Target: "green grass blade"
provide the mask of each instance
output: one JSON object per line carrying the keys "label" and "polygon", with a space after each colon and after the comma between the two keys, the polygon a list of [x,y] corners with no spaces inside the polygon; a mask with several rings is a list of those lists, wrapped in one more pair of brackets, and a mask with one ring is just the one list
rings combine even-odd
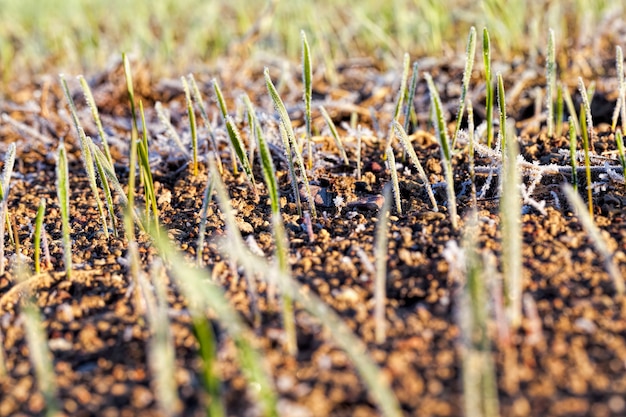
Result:
{"label": "green grass blade", "polygon": [[554,31],[550,28],[549,33],[546,66],[546,82],[547,80],[546,93],[547,121],[548,137],[552,138],[554,135],[554,108],[553,101],[556,83],[556,69],[555,46],[555,38]]}
{"label": "green grass blade", "polygon": [[[277,260],[281,278],[290,276],[290,267],[288,259],[289,254],[287,237],[284,228],[283,218],[280,213],[273,213],[272,220],[273,230],[275,241],[275,256]],[[297,344],[296,327],[293,300],[289,294],[281,293],[283,324],[285,332],[285,351],[294,358],[297,354],[298,350]],[[230,225],[230,227],[236,227],[236,225]]]}
{"label": "green grass blade", "polygon": [[452,143],[451,147],[454,148],[460,128],[465,108],[466,99],[475,59],[476,41],[476,29],[472,25],[468,39],[466,49],[466,62],[463,75],[461,93],[457,114],[455,131],[452,139]]}
{"label": "green grass blade", "polygon": [[[408,53],[405,53],[403,61],[403,70],[399,89],[395,104],[393,116],[392,120],[399,120],[400,114],[401,116],[405,95],[406,97],[407,91],[407,87],[408,77],[410,65],[410,57]],[[394,135],[394,129],[392,124],[390,124],[388,132],[387,139],[385,145],[385,151],[387,154],[387,147],[393,143]],[[385,158],[386,154],[382,157]]]}
{"label": "green grass blade", "polygon": [[587,184],[587,193],[589,214],[593,219],[593,203],[592,184],[591,173],[590,150],[590,146],[593,135],[593,128],[589,103],[586,89],[583,80],[579,76],[579,84],[578,88],[582,98],[582,105],[580,111],[579,121],[582,133],[583,148],[585,160],[585,164]]}
{"label": "green grass blade", "polygon": [[[228,112],[225,100],[220,87],[216,79],[213,79],[212,82],[213,87],[216,97],[222,120],[225,125],[227,124]],[[236,151],[233,147],[232,140],[231,138],[230,148],[231,150],[231,155],[233,155],[232,162],[232,167],[234,175],[238,175],[238,168],[235,160],[234,159],[234,155]]]}
{"label": "green grass blade", "polygon": [[43,221],[45,213],[46,206],[46,202],[45,198],[41,198],[37,212],[35,222],[35,226],[33,243],[34,247],[34,259],[35,273],[38,274],[41,272],[40,260],[41,246],[41,240],[42,232],[45,233],[45,231],[42,231],[43,225]]}
{"label": "green grass blade", "polygon": [[573,119],[570,115],[569,122],[569,130],[570,152],[570,162],[572,170],[572,185],[575,191],[579,190],[578,189],[577,164],[576,151],[577,145],[577,137],[575,127],[573,121]]}
{"label": "green grass blade", "polygon": [[72,266],[72,248],[70,236],[69,187],[69,179],[67,155],[64,143],[62,140],[58,147],[57,156],[56,174],[57,178],[57,194],[59,207],[61,216],[62,228],[62,236],[64,261],[66,277],[70,278]]}
{"label": "green grass blade", "polygon": [[624,59],[622,49],[620,46],[616,46],[616,70],[618,85],[618,89],[619,93],[612,119],[611,128],[614,132],[617,126],[617,121],[621,112],[622,118],[622,127],[623,133],[626,132],[625,125],[626,127],[626,121],[624,121],[624,115],[626,111],[624,100],[625,91],[626,85],[624,82]]}
{"label": "green grass blade", "polygon": [[622,168],[622,172],[624,176],[625,183],[626,185],[626,153],[625,155],[623,136],[621,130],[617,130],[615,134],[616,145],[617,147],[618,153],[618,157],[620,161]]}
{"label": "green grass blade", "polygon": [[268,192],[273,213],[278,213],[280,209],[279,196],[279,189],[276,178],[277,178],[275,168],[269,148],[251,102],[248,96],[244,95],[243,99],[247,109],[248,114],[251,115],[252,125],[250,128],[254,133],[262,169],[263,175]]}
{"label": "green grass blade", "polygon": [[[278,283],[283,294],[288,294],[306,310],[328,328],[335,344],[346,352],[362,378],[372,399],[385,417],[399,417],[403,415],[397,399],[393,393],[378,367],[367,353],[367,349],[364,344],[332,309],[310,291],[306,291],[297,281],[286,277],[278,279]],[[257,274],[268,282],[275,282],[277,274],[280,274],[275,265],[271,265],[264,259],[252,253],[242,242],[240,238],[236,239],[229,238],[222,240],[222,254],[236,260],[249,274]]]}
{"label": "green grass blade", "polygon": [[104,233],[107,238],[109,237],[107,222],[102,203],[98,190],[94,164],[90,147],[88,143],[91,139],[87,137],[79,121],[77,111],[67,83],[63,75],[60,75],[61,84],[68,103],[79,141],[82,154],[82,159],[83,165],[87,173],[91,190],[94,196],[96,203],[97,209],[101,219],[102,227]]}
{"label": "green grass blade", "polygon": [[252,391],[257,393],[263,416],[274,417],[278,416],[275,390],[261,354],[254,347],[254,337],[249,327],[244,323],[239,314],[231,305],[223,291],[213,283],[209,272],[197,269],[189,265],[164,237],[168,234],[164,232],[159,233],[151,232],[151,236],[158,251],[171,265],[170,272],[175,279],[178,287],[184,297],[188,301],[193,317],[204,317],[204,311],[211,308],[219,322],[235,342],[241,368],[253,388]]}
{"label": "green grass blade", "polygon": [[411,115],[413,111],[414,107],[414,99],[416,91],[419,78],[418,66],[418,62],[414,61],[412,69],[412,74],[409,88],[408,93],[407,101],[405,109],[403,127],[406,133],[409,131],[409,124],[411,120]]}
{"label": "green grass blade", "polygon": [[469,143],[468,158],[469,172],[471,183],[471,196],[472,206],[474,210],[477,210],[477,196],[476,187],[475,164],[475,130],[474,121],[473,106],[470,100],[468,98],[467,103],[468,125],[468,133]]}
{"label": "green grass blade", "polygon": [[498,103],[500,118],[500,147],[502,151],[502,155],[505,155],[506,151],[507,131],[506,121],[507,119],[505,94],[503,78],[500,72],[496,75],[497,79],[497,93]]}
{"label": "green grass blade", "polygon": [[312,118],[311,113],[312,91],[312,70],[310,50],[306,35],[304,31],[301,31],[302,49],[302,68],[303,86],[304,92],[303,96],[305,107],[305,120],[307,148],[308,164],[308,169],[312,169],[313,165],[312,142],[311,136],[312,134]]}
{"label": "green grass blade", "polygon": [[571,119],[574,124],[575,130],[577,136],[581,136],[582,132],[579,120],[576,116],[577,114],[571,95],[567,87],[562,89],[563,97],[565,103],[569,114]]}
{"label": "green grass blade", "polygon": [[613,254],[607,245],[599,230],[595,224],[592,216],[586,212],[584,203],[578,194],[572,188],[568,183],[563,183],[563,189],[569,202],[583,226],[589,235],[596,249],[602,257],[604,261],[605,268],[613,281],[617,293],[621,295],[625,293],[626,287],[623,276],[613,258]]}
{"label": "green grass blade", "polygon": [[[135,103],[132,76],[129,62],[126,54],[122,54],[123,60],[124,70],[129,101],[131,112],[131,134],[129,150],[129,165],[128,169],[129,175],[128,181],[127,212],[124,218],[128,218],[129,214],[134,211],[135,201],[135,189],[137,164],[138,128],[135,107]],[[130,241],[134,240],[134,236],[126,236]],[[133,228],[127,228],[128,231],[134,234]]]}
{"label": "green grass blade", "polygon": [[194,77],[193,74],[189,74],[188,78],[190,82],[192,95],[200,111],[201,116],[204,124],[209,134],[209,142],[213,148],[216,160],[220,174],[224,173],[223,172],[223,167],[215,134],[209,119],[205,104],[202,98],[201,94]]}
{"label": "green grass blade", "polygon": [[239,131],[232,117],[227,115],[226,118],[226,126],[231,145],[237,156],[251,185],[253,191],[256,195],[256,185],[255,181],[248,157],[245,150]]}
{"label": "green grass blade", "polygon": [[142,139],[138,144],[138,160],[140,168],[140,172],[143,180],[144,192],[146,208],[146,212],[149,216],[150,207],[151,209],[155,220],[158,219],[159,213],[157,203],[157,199],[149,160],[148,137],[148,131],[143,107],[142,100],[139,103],[141,121],[142,123]]}
{"label": "green grass blade", "polygon": [[[265,68],[264,73],[267,88],[275,108],[278,113],[290,147],[294,151],[297,160],[307,196],[310,211],[313,218],[317,217],[314,199],[313,199],[306,171],[302,157],[297,145],[293,128],[286,109],[271,79],[268,68]],[[291,151],[286,159],[293,165]],[[297,198],[299,200],[299,194]]]}
{"label": "green grass blade", "polygon": [[78,78],[86,101],[90,109],[93,118],[96,124],[97,130],[103,145],[104,152],[108,160],[112,167],[114,163],[111,155],[109,146],[108,141],[108,137],[105,132],[100,118],[99,112],[92,94],[90,87],[85,78],[81,75],[79,75]]}
{"label": "green grass blade", "polygon": [[393,148],[388,145],[386,153],[386,159],[390,170],[393,189],[393,193],[397,212],[400,216],[402,213],[401,199],[399,187],[399,182],[396,164],[396,161]]}
{"label": "green grass blade", "polygon": [[556,129],[555,134],[557,138],[561,137],[562,133],[563,125],[564,105],[563,90],[563,86],[561,83],[557,83],[557,90],[556,113]]}
{"label": "green grass blade", "polygon": [[197,127],[195,113],[193,107],[193,103],[191,97],[190,90],[189,86],[185,77],[181,77],[181,80],[183,87],[185,95],[187,110],[190,126],[191,137],[192,153],[192,171],[194,176],[198,176],[198,146]]}
{"label": "green grass blade", "polygon": [[486,117],[485,115],[487,126],[487,146],[491,148],[493,139],[493,111],[494,95],[491,70],[491,47],[489,33],[486,27],[483,30],[483,59],[485,75],[486,89]]}
{"label": "green grass blade", "polygon": [[345,165],[349,165],[349,161],[344,147],[335,125],[332,119],[324,107],[320,106],[319,108],[320,112],[329,128],[329,129],[334,140],[336,146],[339,151],[340,155],[343,160]]}
{"label": "green grass blade", "polygon": [[410,141],[406,132],[402,126],[398,121],[392,121],[396,134],[409,156],[409,158],[418,171],[419,176],[422,181],[427,192],[433,209],[433,211],[438,211],[437,203],[430,183],[428,177],[425,172]]}
{"label": "green grass blade", "polygon": [[448,211],[453,229],[457,229],[458,224],[457,217],[456,197],[454,187],[453,169],[452,165],[451,154],[447,129],[444,118],[442,105],[438,92],[430,74],[426,73],[425,77],[428,85],[434,117],[433,123],[435,126],[436,134],[441,150],[441,162],[443,166],[446,183],[448,202]]}

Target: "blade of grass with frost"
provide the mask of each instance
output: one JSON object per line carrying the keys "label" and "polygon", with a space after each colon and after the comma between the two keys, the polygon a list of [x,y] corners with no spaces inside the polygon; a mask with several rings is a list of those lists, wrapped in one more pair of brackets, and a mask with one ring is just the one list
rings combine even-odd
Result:
{"label": "blade of grass with frost", "polygon": [[164,415],[171,416],[177,415],[181,409],[181,404],[178,393],[175,374],[176,363],[175,348],[170,328],[170,323],[168,315],[167,287],[165,282],[166,276],[164,266],[159,258],[150,267],[150,277],[156,293],[156,300],[144,277],[140,281],[147,307],[147,312],[146,316],[151,334],[148,345],[148,363],[155,378],[153,382],[157,400]]}
{"label": "blade of grass with frost", "polygon": [[408,93],[407,101],[405,109],[403,127],[406,133],[409,129],[409,124],[411,120],[411,114],[413,109],[416,90],[419,77],[418,66],[418,62],[414,61],[412,69],[412,74],[409,88]]}
{"label": "blade of grass with frost", "polygon": [[[346,353],[363,379],[364,385],[384,417],[399,417],[403,415],[397,399],[379,368],[367,353],[367,348],[361,339],[356,336],[335,311],[310,291],[306,291],[297,281],[285,276],[277,280],[283,294],[288,294],[321,323],[329,329],[329,333],[333,336],[332,341]],[[227,238],[222,240],[221,254],[232,258],[250,274],[257,274],[269,283],[276,282],[276,275],[281,275],[275,265],[270,265],[267,260],[254,254],[244,245],[240,235],[238,239]]]}
{"label": "blade of grass with frost", "polygon": [[[228,116],[228,112],[225,100],[221,90],[219,84],[216,79],[212,79],[212,84],[216,97],[223,123],[226,125]],[[235,150],[233,147],[234,145],[229,135],[229,137],[231,140],[230,144],[231,156],[233,156],[232,161],[232,167],[234,175],[238,175],[238,169],[237,164],[234,158]]]}
{"label": "blade of grass with frost", "polygon": [[207,415],[211,417],[215,416],[218,417],[225,415],[224,407],[222,399],[221,386],[221,382],[215,368],[218,362],[217,353],[217,341],[210,321],[203,315],[201,311],[191,312],[192,318],[193,333],[199,345],[199,353],[203,361],[202,372],[203,384],[209,397],[209,402],[207,410]]}
{"label": "blade of grass with frost", "polygon": [[248,96],[244,94],[244,102],[247,108],[248,113],[251,115],[252,125],[251,130],[253,130],[255,139],[257,143],[257,147],[261,164],[263,175],[268,192],[273,213],[279,213],[280,209],[279,194],[279,188],[276,179],[277,177],[275,168],[270,151],[250,100]]}
{"label": "blade of grass with frost", "polygon": [[182,139],[174,127],[171,123],[169,116],[166,112],[161,102],[156,102],[155,106],[155,110],[158,118],[161,123],[165,128],[166,134],[170,139],[172,139],[184,155],[185,157],[189,158],[190,156],[187,149],[182,143]]}
{"label": "blade of grass with frost", "polygon": [[313,165],[312,142],[311,136],[312,134],[311,112],[312,90],[312,69],[310,51],[309,45],[304,31],[301,31],[302,49],[302,61],[303,71],[302,75],[303,79],[303,86],[304,92],[303,97],[305,105],[305,115],[306,137],[307,145],[308,169],[312,169]]}
{"label": "blade of grass with frost", "polygon": [[226,124],[227,132],[231,142],[231,144],[247,176],[253,191],[256,195],[256,184],[247,154],[246,154],[244,146],[239,132],[234,121],[231,116],[227,115],[226,118]]}
{"label": "blade of grass with frost", "polygon": [[[128,214],[134,212],[135,202],[135,189],[137,164],[138,130],[135,107],[135,103],[132,76],[129,62],[125,53],[122,54],[128,96],[131,113],[131,134],[129,150],[129,164],[128,168],[129,172],[128,183],[128,192],[125,219],[129,218]],[[133,235],[127,236],[129,241],[134,240],[134,230],[129,227],[125,229]]]}
{"label": "blade of grass with frost", "polygon": [[153,215],[155,220],[158,219],[159,213],[157,203],[157,199],[149,159],[148,136],[148,131],[142,101],[139,101],[140,114],[142,126],[142,140],[139,141],[137,149],[138,153],[138,160],[140,168],[140,172],[143,180],[144,192],[146,208],[147,218],[149,218],[149,209],[151,206]]}
{"label": "blade of grass with frost", "polygon": [[45,198],[41,198],[37,212],[35,222],[35,226],[33,242],[34,248],[34,259],[35,273],[38,274],[41,272],[40,262],[41,244],[41,240],[42,232],[45,233],[45,231],[42,231],[43,225],[43,219],[45,214],[46,202]]}
{"label": "blade of grass with frost", "polygon": [[96,124],[97,130],[103,145],[104,152],[108,160],[112,167],[114,163],[111,155],[110,150],[108,143],[108,137],[105,132],[101,121],[97,107],[90,88],[85,78],[81,75],[79,75],[78,78],[86,101],[90,109],[93,118]]}
{"label": "blade of grass with frost", "polygon": [[593,128],[593,122],[591,110],[590,105],[590,97],[593,97],[593,93],[595,88],[592,83],[589,88],[590,92],[588,92],[581,77],[578,77],[578,88],[581,95],[582,103],[582,108],[584,109],[585,115],[588,134],[589,144],[590,149],[595,152],[594,145],[594,140],[595,134]]}
{"label": "blade of grass with frost", "polygon": [[64,143],[62,140],[58,147],[57,156],[56,174],[57,178],[57,194],[61,217],[62,227],[62,234],[63,250],[66,278],[70,278],[72,266],[72,249],[70,237],[69,210],[69,183],[68,162]]}
{"label": "blade of grass with frost", "polygon": [[291,148],[285,127],[282,123],[279,123],[279,131],[283,144],[283,148],[286,158],[288,162],[288,167],[291,181],[292,189],[294,196],[296,206],[300,217],[302,216],[302,211],[300,195],[298,187],[298,182],[295,170],[293,163],[293,157],[291,152]]}
{"label": "blade of grass with frost", "polygon": [[[293,128],[286,109],[271,79],[268,68],[265,68],[264,73],[267,88],[275,108],[279,115],[285,134],[280,136],[286,136],[287,142],[283,137],[283,142],[286,152],[287,150],[286,142],[289,144],[289,148],[293,149],[297,160],[307,196],[310,211],[313,218],[317,217],[314,199],[313,199],[304,163],[301,154],[298,149]],[[287,161],[292,161],[291,151],[287,156]],[[296,192],[299,200],[299,193],[296,188]],[[293,166],[293,161],[289,163]]]}
{"label": "blade of grass with frost", "polygon": [[461,93],[458,111],[457,112],[456,125],[452,141],[451,147],[454,148],[457,138],[458,133],[460,129],[464,111],[465,111],[466,99],[475,59],[476,41],[476,29],[472,25],[468,39],[466,49],[466,62],[463,75]]}
{"label": "blade of grass with frost", "polygon": [[618,117],[621,113],[623,134],[626,130],[626,109],[625,104],[626,90],[626,85],[624,81],[624,59],[622,49],[620,46],[616,46],[616,71],[617,75],[619,96],[616,105],[612,119],[611,128],[614,132],[616,130]]}
{"label": "blade of grass with frost", "polygon": [[595,224],[592,216],[586,212],[584,203],[578,194],[572,188],[569,184],[564,183],[562,187],[565,194],[569,202],[587,233],[589,235],[594,246],[604,260],[604,266],[613,282],[617,293],[621,295],[625,293],[626,287],[624,279],[616,263],[614,262],[613,255],[609,249],[600,231]]}
{"label": "blade of grass with frost", "polygon": [[497,380],[491,352],[491,344],[489,338],[488,301],[485,286],[485,271],[479,259],[477,238],[478,234],[477,226],[476,211],[472,211],[471,219],[464,232],[463,245],[463,252],[465,256],[466,284],[461,296],[460,327],[463,333],[463,341],[462,360],[465,415],[469,417],[494,417],[499,416],[499,408],[497,392]]}
{"label": "blade of grass with frost", "polygon": [[617,130],[615,134],[616,145],[617,147],[618,153],[618,157],[620,161],[622,168],[622,172],[624,176],[625,184],[626,182],[626,156],[624,148],[623,137],[621,130]]}
{"label": "blade of grass with frost", "polygon": [[440,146],[441,154],[441,162],[443,166],[446,183],[446,187],[448,199],[448,210],[450,214],[450,218],[453,229],[457,229],[458,222],[457,218],[456,195],[455,195],[451,152],[449,144],[449,140],[444,118],[441,101],[437,90],[431,76],[428,72],[425,76],[428,86],[431,99],[431,103],[434,118],[433,123],[435,125],[436,135]]}
{"label": "blade of grass with frost", "polygon": [[98,190],[94,164],[90,147],[88,143],[89,140],[80,124],[78,117],[77,110],[66,81],[63,75],[60,75],[61,84],[68,103],[81,148],[83,165],[87,173],[91,190],[96,201],[97,209],[101,219],[103,231],[107,239],[109,236],[107,222],[102,203]]}
{"label": "blade of grass with frost", "polygon": [[521,325],[522,313],[522,292],[523,288],[522,277],[522,241],[521,218],[521,197],[520,190],[521,182],[520,173],[517,167],[518,143],[511,132],[511,137],[506,142],[506,147],[502,165],[502,175],[501,183],[502,195],[500,201],[500,208],[502,239],[502,265],[504,281],[505,302],[508,319],[511,328],[516,328]]}
{"label": "blade of grass with frost", "polygon": [[[410,58],[408,53],[405,52],[403,62],[403,69],[400,86],[396,100],[393,116],[392,120],[399,120],[402,110],[405,96],[406,96],[408,77],[410,65]],[[393,143],[394,135],[394,129],[392,124],[390,124],[387,139],[385,145],[385,150]],[[384,158],[387,156],[385,154]]]}
{"label": "blade of grass with frost", "polygon": [[386,159],[390,170],[393,189],[393,193],[397,212],[400,216],[402,213],[401,198],[400,196],[399,183],[395,157],[393,149],[391,146],[387,146]]}
{"label": "blade of grass with frost", "polygon": [[[203,312],[210,308],[215,314],[217,320],[230,336],[234,339],[241,368],[248,380],[251,387],[251,392],[257,392],[259,397],[263,415],[270,417],[278,417],[277,401],[274,388],[263,358],[259,351],[254,348],[254,336],[250,329],[242,320],[239,313],[231,305],[223,291],[212,282],[209,272],[191,267],[165,237],[167,233],[163,232],[159,233],[151,232],[151,236],[155,246],[161,255],[168,261],[171,266],[170,272],[175,279],[178,287],[184,297],[188,302],[191,314],[196,317],[205,317]],[[227,239],[231,243],[237,240],[237,236]],[[237,241],[238,247],[245,247],[242,241]]]}
{"label": "blade of grass with frost", "polygon": [[194,177],[198,175],[198,145],[197,130],[196,119],[190,92],[189,86],[185,77],[181,77],[181,81],[183,86],[186,101],[188,118],[189,118],[190,128],[192,147],[192,155],[193,167],[192,169]]}
{"label": "blade of grass with frost", "polygon": [[385,314],[387,275],[388,245],[388,217],[391,197],[388,185],[384,192],[384,202],[379,215],[378,222],[376,226],[375,251],[376,271],[374,301],[375,340],[377,344],[385,343],[387,326]]}
{"label": "blade of grass with frost", "polygon": [[[95,153],[94,148],[97,148],[91,139],[92,138],[87,137],[88,146],[90,147],[91,152],[94,157],[93,160],[104,192],[106,205],[107,205],[107,210],[109,214],[109,219],[111,223],[114,236],[116,237],[118,236],[117,225],[117,221],[114,210],[115,208],[110,186],[109,184],[109,180],[104,171],[100,158],[95,157]],[[115,170],[111,164],[111,170]]]}
{"label": "blade of grass with frost", "polygon": [[489,32],[486,27],[483,30],[483,59],[485,75],[486,89],[486,117],[485,115],[487,126],[487,146],[491,148],[493,139],[493,109],[494,95],[491,70],[491,53]]}
{"label": "blade of grass with frost", "polygon": [[330,130],[332,136],[341,156],[343,160],[345,165],[349,165],[349,161],[344,147],[338,133],[335,125],[330,116],[324,107],[320,105],[319,110],[322,115]]}
{"label": "blade of grass with frost", "polygon": [[217,140],[213,129],[209,119],[205,104],[202,98],[201,94],[194,77],[191,73],[187,76],[190,82],[192,95],[200,111],[201,116],[204,124],[209,134],[209,141],[213,147],[216,160],[220,174],[224,173],[223,172],[223,168],[221,158],[219,154],[219,149],[217,145]]}
{"label": "blade of grass with frost", "polygon": [[563,85],[560,83],[557,84],[556,119],[556,131],[555,133],[557,138],[561,137],[562,133],[563,125],[564,105],[563,90]]}
{"label": "blade of grass with frost", "polygon": [[203,203],[201,209],[201,218],[199,226],[197,243],[196,250],[196,263],[198,267],[202,267],[202,261],[204,245],[206,230],[208,211],[209,206],[213,192],[213,182],[211,179],[211,173],[209,173],[207,179],[207,183],[205,188],[205,192],[203,198]]}
{"label": "blade of grass with frost", "polygon": [[565,86],[562,91],[563,93],[563,98],[567,108],[570,117],[574,124],[575,129],[577,136],[582,136],[582,130],[578,119],[576,116],[577,113],[570,93],[568,88]]}
{"label": "blade of grass with frost", "polygon": [[[275,254],[281,278],[286,277],[290,277],[290,268],[288,260],[288,241],[285,232],[282,217],[280,213],[273,213],[272,220],[273,228],[273,232],[275,240]],[[296,326],[293,302],[291,296],[287,293],[281,293],[283,324],[285,331],[285,349],[290,356],[295,357],[298,351],[297,343]],[[230,227],[236,227],[236,225],[230,225]]]}
{"label": "blade of grass with frost", "polygon": [[405,150],[408,154],[411,161],[418,171],[420,177],[423,182],[429,197],[434,212],[438,212],[438,208],[431,185],[425,172],[408,137],[407,133],[399,122],[394,120],[392,123],[395,129],[396,134],[399,138]]}
{"label": "blade of grass with frost", "polygon": [[556,69],[555,46],[555,37],[554,32],[551,28],[549,31],[546,67],[546,82],[547,80],[546,93],[547,121],[548,137],[554,137],[554,112],[553,99],[556,82]]}
{"label": "blade of grass with frost", "polygon": [[507,137],[506,122],[507,118],[506,111],[506,103],[504,85],[503,78],[501,73],[497,73],[497,91],[498,103],[500,118],[500,147],[502,151],[502,155],[504,156],[506,152],[506,145]]}
{"label": "blade of grass with frost", "polygon": [[572,170],[572,184],[575,191],[579,190],[578,189],[577,165],[576,150],[577,138],[572,116],[570,116],[569,121],[569,129],[570,151],[570,162]]}
{"label": "blade of grass with frost", "polygon": [[3,175],[0,184],[0,275],[4,275],[5,271],[5,226],[10,224],[10,220],[8,212],[8,199],[10,191],[10,181],[12,174],[15,161],[16,151],[16,144],[11,142],[5,156]]}
{"label": "blade of grass with frost", "polygon": [[26,340],[29,350],[29,356],[34,368],[34,372],[37,386],[44,398],[45,410],[45,416],[52,417],[58,415],[58,391],[51,353],[48,347],[48,343],[40,314],[39,308],[35,304],[35,300],[30,300],[32,301],[23,307],[23,313]]}
{"label": "blade of grass with frost", "polygon": [[471,184],[471,196],[472,206],[474,210],[477,210],[477,193],[476,188],[475,165],[475,130],[474,121],[473,106],[471,100],[467,99],[468,128],[469,150],[469,157],[468,155],[469,163],[469,172]]}
{"label": "blade of grass with frost", "polygon": [[589,138],[587,126],[587,121],[584,114],[584,106],[581,106],[579,117],[579,122],[581,127],[583,148],[585,162],[586,180],[586,184],[588,203],[589,214],[593,217],[593,201],[592,186],[591,167],[589,151]]}

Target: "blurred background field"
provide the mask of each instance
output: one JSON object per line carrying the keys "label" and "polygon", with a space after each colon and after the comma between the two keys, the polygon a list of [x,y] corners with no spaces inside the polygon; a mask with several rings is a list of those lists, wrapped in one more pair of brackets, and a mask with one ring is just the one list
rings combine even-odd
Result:
{"label": "blurred background field", "polygon": [[123,50],[148,63],[154,76],[179,75],[183,72],[196,70],[218,58],[226,56],[252,60],[258,53],[297,59],[299,55],[300,29],[306,30],[313,48],[315,61],[328,67],[348,58],[366,56],[376,59],[381,67],[398,64],[404,51],[416,56],[431,54],[438,57],[463,51],[470,25],[489,28],[497,53],[507,58],[520,53],[535,54],[545,50],[547,28],[554,28],[560,47],[571,48],[588,45],[615,29],[610,23],[623,16],[624,1],[584,0],[531,1],[519,0],[419,0],[362,1],[346,0],[276,0],[264,1],[242,0],[162,0],[158,1],[94,0],[0,0],[0,72],[5,89],[11,82],[26,83],[36,74],[85,73],[103,69],[112,58],[118,59]]}

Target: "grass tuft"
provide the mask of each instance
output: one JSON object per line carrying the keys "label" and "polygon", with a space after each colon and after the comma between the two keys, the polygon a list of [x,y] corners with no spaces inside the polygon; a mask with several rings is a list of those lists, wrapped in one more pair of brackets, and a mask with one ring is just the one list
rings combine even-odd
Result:
{"label": "grass tuft", "polygon": [[456,124],[451,147],[454,148],[460,128],[466,104],[466,99],[470,80],[471,80],[472,71],[475,59],[476,41],[476,31],[475,27],[471,27],[466,48],[466,62],[463,75],[461,94],[457,113]]}
{"label": "grass tuft", "polygon": [[[287,155],[287,159],[290,165],[293,165],[291,150],[295,153],[307,197],[310,211],[313,218],[317,217],[314,199],[313,199],[306,171],[302,157],[297,145],[293,128],[286,109],[271,79],[268,68],[265,68],[264,75],[267,89],[273,102],[274,106],[280,117],[281,132],[285,133],[280,135],[283,139],[283,144],[285,148],[285,152],[289,151]],[[299,201],[299,193],[297,189],[293,191],[297,194],[296,201]],[[292,166],[289,170],[295,172]],[[297,184],[297,179],[295,183]]]}
{"label": "grass tuft", "polygon": [[57,177],[57,194],[61,217],[62,227],[62,237],[64,262],[66,278],[70,279],[72,266],[72,246],[70,237],[69,208],[69,177],[67,156],[65,146],[63,141],[61,141],[58,148],[57,155],[56,175]]}
{"label": "grass tuft", "polygon": [[431,75],[427,73],[425,75],[429,90],[433,112],[435,129],[441,152],[441,162],[443,166],[446,184],[447,195],[448,199],[447,205],[453,230],[458,228],[456,200],[453,175],[452,158],[449,139],[443,113],[443,109],[440,97],[432,79]]}

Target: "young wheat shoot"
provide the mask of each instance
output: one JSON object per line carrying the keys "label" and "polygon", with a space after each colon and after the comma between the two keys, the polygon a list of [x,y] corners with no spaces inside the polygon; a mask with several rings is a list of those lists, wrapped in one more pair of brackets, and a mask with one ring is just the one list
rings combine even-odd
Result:
{"label": "young wheat shoot", "polygon": [[487,139],[487,146],[491,148],[493,139],[493,114],[494,94],[491,70],[491,50],[489,33],[486,27],[483,30],[483,59],[486,87],[486,117],[487,129],[486,133]]}
{"label": "young wheat shoot", "polygon": [[214,152],[214,156],[216,160],[220,174],[223,174],[223,168],[216,137],[213,129],[209,119],[205,104],[202,98],[201,94],[194,77],[193,74],[189,73],[188,78],[190,83],[192,95],[199,109],[204,125],[208,132],[209,136],[208,142],[210,143],[213,148]]}
{"label": "young wheat shoot", "polygon": [[441,162],[443,166],[445,178],[448,201],[448,210],[450,214],[450,218],[453,229],[457,229],[458,225],[457,216],[456,197],[454,187],[454,182],[452,162],[452,157],[447,130],[445,123],[441,101],[437,90],[431,76],[428,72],[425,76],[428,85],[431,101],[432,114],[434,119],[433,122],[436,132],[436,136],[440,145],[441,157]]}
{"label": "young wheat shoot", "polygon": [[475,59],[476,39],[476,29],[472,25],[468,39],[466,49],[466,62],[463,75],[462,82],[461,94],[459,103],[459,107],[457,112],[456,125],[451,146],[454,150],[454,148],[461,125],[463,114],[465,110],[467,93],[468,93],[469,83],[471,79],[472,71]]}
{"label": "young wheat shoot", "polygon": [[[294,151],[305,188],[310,211],[313,218],[317,217],[314,199],[313,199],[304,163],[301,154],[298,149],[293,128],[286,109],[271,79],[268,68],[265,68],[264,75],[267,88],[275,108],[279,115],[281,123],[279,124],[283,127],[285,134],[280,136],[286,136],[287,142],[283,137],[283,144],[286,150],[288,149],[287,144]],[[292,166],[293,165],[291,153],[290,151],[286,158]]]}
{"label": "young wheat shoot", "polygon": [[312,68],[310,50],[306,35],[304,31],[301,31],[302,51],[302,64],[303,98],[305,106],[305,112],[304,116],[305,120],[307,153],[308,161],[308,169],[311,170],[313,166],[312,139],[312,117],[311,113],[312,91]]}
{"label": "young wheat shoot", "polygon": [[62,226],[62,235],[64,262],[66,278],[69,279],[71,275],[72,263],[72,246],[70,236],[69,211],[69,177],[67,156],[65,146],[62,140],[58,147],[57,156],[56,173],[57,181],[56,185],[57,191],[58,202],[60,210]]}
{"label": "young wheat shoot", "polygon": [[398,121],[392,121],[397,136],[400,140],[411,161],[417,170],[420,178],[423,182],[430,200],[434,212],[438,212],[438,208],[431,185],[425,172],[410,141],[406,132],[402,126]]}
{"label": "young wheat shoot", "polygon": [[346,153],[345,149],[340,138],[336,127],[332,119],[328,113],[324,106],[320,106],[319,109],[321,114],[329,128],[331,135],[334,140],[336,146],[345,165],[349,165],[349,160]]}

